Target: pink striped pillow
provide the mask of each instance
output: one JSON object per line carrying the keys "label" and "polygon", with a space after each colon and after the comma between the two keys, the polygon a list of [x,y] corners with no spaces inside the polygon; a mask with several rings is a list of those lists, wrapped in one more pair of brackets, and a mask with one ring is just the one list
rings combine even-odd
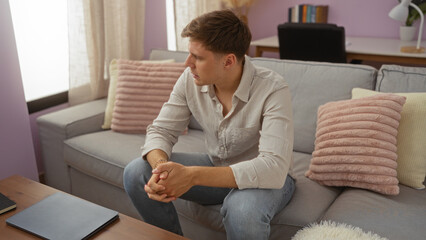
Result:
{"label": "pink striped pillow", "polygon": [[167,101],[175,83],[185,69],[184,63],[143,63],[139,61],[125,60],[120,59],[117,63],[118,67],[118,77],[115,101],[113,111],[111,128],[113,131],[127,133],[145,133],[148,125],[156,118],[160,111],[163,104]]}
{"label": "pink striped pillow", "polygon": [[315,147],[309,170],[304,174],[309,178],[327,186],[347,186],[367,189],[384,194],[395,195],[399,193],[397,174],[397,153],[396,140],[401,113],[406,98],[393,94],[382,94],[369,97],[332,102],[319,106],[318,113]]}

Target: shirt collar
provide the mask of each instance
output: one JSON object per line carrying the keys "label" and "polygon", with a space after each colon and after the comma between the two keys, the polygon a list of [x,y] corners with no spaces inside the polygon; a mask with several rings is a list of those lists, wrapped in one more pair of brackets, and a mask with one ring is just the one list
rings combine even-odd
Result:
{"label": "shirt collar", "polygon": [[201,92],[206,93],[209,91],[209,86],[211,85],[205,85],[201,86],[200,90]]}
{"label": "shirt collar", "polygon": [[[234,94],[234,95],[242,101],[247,102],[249,99],[250,91],[250,87],[252,83],[255,71],[255,69],[248,56],[245,56],[245,62],[243,68],[243,72],[241,80],[239,85],[237,89]],[[214,90],[211,85],[203,85],[205,86],[201,86],[200,91],[204,93],[209,93]]]}
{"label": "shirt collar", "polygon": [[234,95],[234,96],[238,97],[241,101],[247,102],[249,100],[250,94],[250,89],[253,79],[255,73],[255,69],[248,56],[245,56],[245,62],[243,68],[243,72],[241,80],[239,85]]}

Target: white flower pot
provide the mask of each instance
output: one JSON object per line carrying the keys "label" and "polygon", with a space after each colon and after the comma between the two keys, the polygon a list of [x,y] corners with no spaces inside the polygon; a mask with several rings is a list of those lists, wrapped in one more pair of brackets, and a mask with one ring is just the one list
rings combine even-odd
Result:
{"label": "white flower pot", "polygon": [[400,26],[400,39],[403,41],[412,41],[414,39],[416,31],[416,27],[412,26]]}

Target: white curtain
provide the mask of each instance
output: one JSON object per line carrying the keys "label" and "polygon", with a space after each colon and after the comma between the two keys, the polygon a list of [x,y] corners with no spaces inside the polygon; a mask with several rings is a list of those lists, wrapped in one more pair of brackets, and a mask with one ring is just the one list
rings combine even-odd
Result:
{"label": "white curtain", "polygon": [[108,65],[113,58],[139,59],[143,58],[145,6],[145,0],[68,0],[69,40],[69,48],[70,58],[69,67],[70,75],[69,103],[73,105],[104,97],[107,95],[109,83]]}
{"label": "white curtain", "polygon": [[176,43],[177,50],[186,51],[188,50],[188,46],[189,38],[181,38],[181,33],[184,27],[193,19],[205,13],[212,11],[221,9],[222,5],[221,0],[174,0],[175,15]]}

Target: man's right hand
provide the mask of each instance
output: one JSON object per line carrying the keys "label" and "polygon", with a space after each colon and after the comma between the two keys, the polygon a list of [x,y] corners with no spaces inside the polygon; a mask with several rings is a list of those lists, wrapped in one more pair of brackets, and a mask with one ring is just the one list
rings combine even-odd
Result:
{"label": "man's right hand", "polygon": [[[164,202],[170,202],[175,200],[175,197],[169,197],[164,193],[165,187],[157,183],[161,180],[165,180],[168,176],[168,171],[158,173],[153,173],[149,181],[144,187],[144,189],[148,195],[149,198],[157,201]],[[152,167],[153,169],[161,163],[168,158],[167,154],[163,151],[159,149],[155,149],[146,154],[146,158]]]}

